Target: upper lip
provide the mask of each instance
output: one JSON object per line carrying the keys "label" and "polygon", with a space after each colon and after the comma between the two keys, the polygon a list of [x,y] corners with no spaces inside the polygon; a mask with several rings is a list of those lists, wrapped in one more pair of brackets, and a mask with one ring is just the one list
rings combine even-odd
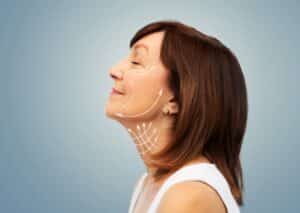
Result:
{"label": "upper lip", "polygon": [[122,92],[114,87],[113,86],[113,90],[121,94],[123,94],[123,92]]}

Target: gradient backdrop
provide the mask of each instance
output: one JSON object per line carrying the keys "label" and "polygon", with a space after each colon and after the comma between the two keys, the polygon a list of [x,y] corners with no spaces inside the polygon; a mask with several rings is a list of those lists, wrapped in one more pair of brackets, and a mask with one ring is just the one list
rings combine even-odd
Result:
{"label": "gradient backdrop", "polygon": [[299,65],[299,16],[300,3],[296,1],[192,1],[184,3],[183,1],[74,1],[14,1],[1,1],[0,10],[0,57],[1,73],[0,92],[1,96],[0,115],[0,212],[11,213],[71,213],[127,212],[133,187],[137,179],[145,169],[132,141],[123,127],[118,123],[105,117],[104,107],[113,83],[108,74],[109,68],[129,52],[129,40],[139,28],[150,22],[165,19],[173,19],[181,21],[218,38],[238,56],[247,82],[249,98],[249,120],[241,155],[243,166],[245,186],[245,205],[241,211],[246,213],[261,212],[281,213],[286,212],[299,212],[299,193],[300,189],[299,152],[300,146],[299,135]]}

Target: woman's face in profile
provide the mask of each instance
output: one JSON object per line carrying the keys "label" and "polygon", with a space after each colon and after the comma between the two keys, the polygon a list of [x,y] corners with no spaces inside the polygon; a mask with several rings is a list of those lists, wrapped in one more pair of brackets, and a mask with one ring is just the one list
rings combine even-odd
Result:
{"label": "woman's face in profile", "polygon": [[120,94],[112,92],[109,97],[106,107],[106,115],[113,118],[149,118],[154,116],[161,112],[163,106],[167,101],[167,94],[171,94],[168,85],[169,71],[162,65],[160,58],[160,51],[164,34],[164,32],[157,32],[148,35],[142,38],[135,43],[131,49],[128,55],[110,70],[110,74],[114,81],[113,89],[114,88],[122,93]]}

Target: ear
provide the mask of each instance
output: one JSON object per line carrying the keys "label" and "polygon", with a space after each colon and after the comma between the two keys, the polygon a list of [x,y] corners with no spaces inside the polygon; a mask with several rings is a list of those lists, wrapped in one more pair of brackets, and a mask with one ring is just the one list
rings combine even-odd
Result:
{"label": "ear", "polygon": [[170,114],[177,114],[179,110],[178,104],[175,102],[171,102],[170,105],[170,111],[169,109]]}
{"label": "ear", "polygon": [[179,111],[179,106],[177,102],[174,97],[172,97],[167,104],[167,106],[166,106],[169,112],[169,114],[177,114]]}

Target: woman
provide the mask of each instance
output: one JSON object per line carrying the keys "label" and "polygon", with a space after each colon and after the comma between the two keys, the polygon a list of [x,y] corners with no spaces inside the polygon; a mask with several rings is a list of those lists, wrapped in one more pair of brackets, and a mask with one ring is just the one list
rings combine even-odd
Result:
{"label": "woman", "polygon": [[243,205],[243,184],[242,169],[239,156],[246,125],[248,105],[245,82],[239,62],[232,52],[217,39],[200,32],[194,28],[177,21],[165,20],[151,23],[145,26],[136,33],[130,42],[131,51],[124,59],[110,70],[110,75],[115,83],[106,106],[106,115],[122,124],[127,130],[134,142],[147,170],[139,179],[133,192],[129,209],[129,213],[171,213],[181,212],[230,213],[239,212],[239,206]]}

